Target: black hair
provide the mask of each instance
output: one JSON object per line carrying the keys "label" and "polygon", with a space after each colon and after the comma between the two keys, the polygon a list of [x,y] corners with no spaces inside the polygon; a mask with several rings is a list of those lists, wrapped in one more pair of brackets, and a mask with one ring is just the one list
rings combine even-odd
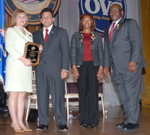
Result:
{"label": "black hair", "polygon": [[54,13],[52,9],[50,8],[45,8],[41,11],[40,16],[42,19],[42,14],[45,12],[50,12],[51,13],[53,18],[54,18]]}

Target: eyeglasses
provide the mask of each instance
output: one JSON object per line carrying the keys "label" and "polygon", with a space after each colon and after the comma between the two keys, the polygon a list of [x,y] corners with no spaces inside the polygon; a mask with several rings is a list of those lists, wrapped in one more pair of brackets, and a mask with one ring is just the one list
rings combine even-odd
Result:
{"label": "eyeglasses", "polygon": [[48,19],[53,17],[49,15],[47,16],[42,16],[42,19],[46,19],[47,18]]}
{"label": "eyeglasses", "polygon": [[113,9],[115,10],[110,10],[110,13],[117,12],[121,11],[118,9]]}

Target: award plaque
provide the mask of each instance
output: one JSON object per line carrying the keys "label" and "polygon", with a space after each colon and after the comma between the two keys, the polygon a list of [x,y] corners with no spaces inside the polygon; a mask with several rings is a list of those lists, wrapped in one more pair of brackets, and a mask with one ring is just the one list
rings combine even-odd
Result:
{"label": "award plaque", "polygon": [[40,45],[36,43],[30,42],[28,42],[25,44],[24,57],[31,60],[32,64],[32,66],[37,66],[39,64],[40,54],[40,50],[39,49]]}

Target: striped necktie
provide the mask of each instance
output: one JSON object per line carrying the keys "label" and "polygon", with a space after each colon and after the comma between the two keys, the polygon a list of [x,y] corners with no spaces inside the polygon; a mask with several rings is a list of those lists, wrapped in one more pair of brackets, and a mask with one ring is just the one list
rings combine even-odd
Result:
{"label": "striped necktie", "polygon": [[112,37],[114,29],[115,23],[112,24],[114,25],[112,25],[110,30],[109,33],[109,37],[110,43],[112,41]]}

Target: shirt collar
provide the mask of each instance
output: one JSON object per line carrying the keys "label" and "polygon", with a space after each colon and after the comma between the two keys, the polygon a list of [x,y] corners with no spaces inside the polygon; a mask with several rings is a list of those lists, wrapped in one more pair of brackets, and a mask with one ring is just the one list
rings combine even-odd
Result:
{"label": "shirt collar", "polygon": [[43,27],[43,32],[44,34],[47,28],[48,30],[48,35],[50,33],[53,26],[53,24],[48,28]]}
{"label": "shirt collar", "polygon": [[122,18],[118,19],[120,20],[114,21],[113,21],[111,25],[114,23],[115,23],[115,26],[114,27],[117,25]]}
{"label": "shirt collar", "polygon": [[114,21],[112,22],[109,28],[109,32],[111,28],[113,24],[114,23],[115,23],[114,28],[116,27],[116,26],[122,18],[118,19],[120,20]]}

